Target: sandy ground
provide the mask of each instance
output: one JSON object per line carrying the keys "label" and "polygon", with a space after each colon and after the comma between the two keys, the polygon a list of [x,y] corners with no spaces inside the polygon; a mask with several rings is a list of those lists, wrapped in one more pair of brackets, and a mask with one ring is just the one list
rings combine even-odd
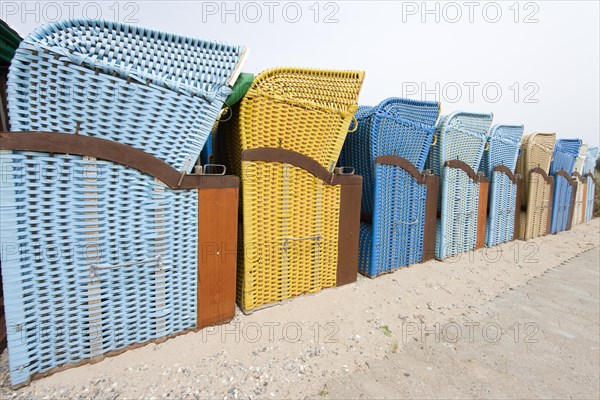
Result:
{"label": "sandy ground", "polygon": [[9,389],[6,351],[0,359],[0,398],[94,397],[99,398],[365,398],[478,398],[482,397],[505,398],[600,398],[599,287],[600,220],[596,219],[570,231],[525,242],[517,241],[491,249],[473,252],[445,262],[431,261],[372,280],[360,277],[356,284],[307,296],[245,316],[239,315],[227,325],[178,337],[157,345],[152,344],[97,363],[61,372],[16,391]]}

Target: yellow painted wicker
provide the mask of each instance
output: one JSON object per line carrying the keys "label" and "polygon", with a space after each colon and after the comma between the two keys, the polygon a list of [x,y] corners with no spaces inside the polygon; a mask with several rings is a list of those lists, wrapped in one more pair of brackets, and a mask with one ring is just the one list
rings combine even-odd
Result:
{"label": "yellow painted wicker", "polygon": [[[275,68],[259,74],[239,106],[233,108],[231,119],[220,125],[218,136],[222,143],[221,152],[230,169],[242,176],[242,207],[243,223],[240,243],[243,250],[239,252],[237,298],[243,311],[249,311],[265,305],[340,284],[336,279],[341,252],[339,246],[342,185],[324,181],[323,175],[333,171],[357,107],[357,99],[365,74],[357,71],[337,71],[291,68]],[[258,150],[266,154],[275,149],[296,152],[287,163],[276,159],[266,160],[256,159],[248,160],[245,150]],[[304,169],[292,161],[306,156]],[[360,202],[358,198],[356,211],[357,231]],[[313,168],[306,168],[306,164],[314,163]]]}
{"label": "yellow painted wicker", "polygon": [[525,177],[523,195],[521,202],[522,211],[521,215],[519,239],[527,239],[545,235],[550,221],[549,215],[553,193],[552,177],[548,178],[556,137],[555,133],[534,133],[523,137],[521,147],[521,154],[518,159],[516,172]]}
{"label": "yellow painted wicker", "polygon": [[237,295],[241,307],[247,311],[263,305],[283,300],[305,293],[315,292],[324,288],[335,286],[338,256],[338,243],[340,196],[340,186],[326,185],[318,178],[306,171],[293,165],[276,162],[244,162],[244,172],[243,195],[244,199],[243,220],[243,255],[239,259]]}
{"label": "yellow painted wicker", "polygon": [[238,119],[238,134],[231,138],[231,161],[239,166],[241,151],[252,148],[281,148],[294,151],[310,157],[330,171],[337,161],[354,114],[358,108],[357,99],[364,77],[364,72],[356,71],[341,71],[295,68],[275,68],[263,72],[258,75],[240,105],[234,112],[234,119]]}

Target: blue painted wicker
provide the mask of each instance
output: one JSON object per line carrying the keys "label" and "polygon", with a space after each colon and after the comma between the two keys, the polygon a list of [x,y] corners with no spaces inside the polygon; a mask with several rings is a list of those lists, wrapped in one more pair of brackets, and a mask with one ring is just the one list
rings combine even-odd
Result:
{"label": "blue painted wicker", "polygon": [[95,20],[73,20],[50,24],[37,29],[22,42],[12,61],[9,74],[8,93],[9,114],[12,131],[52,131],[74,133],[99,137],[130,145],[158,157],[178,170],[190,172],[231,89],[228,85],[243,52],[242,47],[195,39],[118,23]]}
{"label": "blue painted wicker", "polygon": [[514,220],[516,204],[517,186],[506,173],[500,170],[494,171],[494,167],[504,166],[514,173],[516,166],[520,143],[524,127],[520,125],[495,125],[491,130],[488,139],[488,149],[484,153],[480,169],[490,180],[489,197],[489,211],[486,226],[486,234],[485,245],[489,247],[512,240],[514,231]]}
{"label": "blue painted wicker", "polygon": [[423,170],[435,129],[435,125],[439,114],[439,102],[424,102],[398,98],[388,98],[375,107],[367,106],[360,106],[355,115],[358,122],[358,131],[348,134],[340,157],[340,165],[355,167],[355,172],[363,177],[363,193],[361,207],[364,214],[372,215],[374,210],[375,170],[375,158],[384,155],[393,155],[404,158],[414,164],[419,171]]}
{"label": "blue painted wicker", "polygon": [[507,174],[501,171],[493,171],[490,181],[489,210],[489,214],[486,226],[486,246],[490,247],[513,240],[517,190],[517,184],[511,180]]}
{"label": "blue painted wicker", "polygon": [[495,166],[502,165],[506,166],[510,171],[514,172],[516,167],[517,160],[521,139],[524,129],[524,125],[502,125],[498,124],[493,126],[487,139],[488,145],[487,151],[484,152],[479,171],[484,173],[487,177],[492,177],[492,171]]}
{"label": "blue painted wicker", "polygon": [[426,164],[436,175],[440,176],[441,185],[439,207],[441,214],[437,224],[436,258],[443,259],[475,248],[477,232],[477,217],[479,194],[479,180],[474,180],[464,171],[457,168],[445,167],[446,161],[457,160],[463,162],[473,174],[478,170],[486,144],[486,137],[491,125],[493,115],[459,112],[440,118],[436,128],[437,144],[432,147]]}
{"label": "blue painted wicker", "polygon": [[585,218],[585,222],[589,221],[593,218],[594,214],[595,194],[596,186],[596,182],[592,176],[588,175],[585,176],[586,182],[586,191]]}
{"label": "blue painted wicker", "polygon": [[588,175],[589,174],[593,175],[594,174],[599,151],[598,152],[598,147],[593,147],[588,149],[587,155],[583,167],[583,174],[586,181],[586,193],[585,216],[584,220],[587,222],[593,218],[595,193],[596,187],[596,183],[593,177]]}
{"label": "blue painted wicker", "polygon": [[554,176],[554,188],[552,212],[551,227],[551,233],[557,233],[566,230],[569,224],[569,219],[571,206],[571,202],[573,195],[573,190],[572,181],[570,177],[563,174],[556,173]]}
{"label": "blue painted wicker", "polygon": [[425,213],[426,185],[417,181],[408,171],[396,165],[384,164],[376,162],[378,156],[394,156],[402,158],[412,164],[420,173],[423,169],[435,130],[435,124],[439,114],[439,103],[416,101],[398,98],[388,98],[375,107],[361,106],[355,114],[358,125],[356,132],[348,134],[340,158],[341,165],[354,167],[356,173],[363,176],[362,213],[371,221],[361,223],[359,271],[367,276],[374,276],[393,271],[400,267],[420,262],[423,250],[423,237]]}
{"label": "blue painted wicker", "polygon": [[553,159],[550,168],[550,175],[554,175],[558,170],[563,170],[570,175],[573,173],[575,162],[578,156],[582,141],[579,139],[563,139],[565,138],[556,140],[553,155]]}
{"label": "blue painted wicker", "polygon": [[[573,171],[576,159],[578,156],[580,147],[583,142],[579,139],[567,139],[563,138],[556,141],[553,154],[553,159],[550,168],[550,173],[554,178],[554,187],[551,226],[550,233],[555,233],[566,230],[568,226],[571,205],[571,201],[573,194],[573,188],[570,181],[570,177]],[[558,174],[558,171],[564,171],[568,176]]]}
{"label": "blue painted wicker", "polygon": [[466,252],[475,248],[477,232],[477,221],[479,194],[480,189],[478,181],[472,180],[466,172],[459,168],[445,167],[442,174],[441,193],[441,201],[442,205],[441,216],[437,222],[436,243],[435,256],[440,260]]}
{"label": "blue painted wicker", "polygon": [[115,163],[71,155],[1,150],[2,178],[0,182],[1,215],[0,240],[2,244],[2,277],[8,333],[9,365],[12,385],[25,384],[31,376],[65,364],[77,363],[113,351],[195,327],[197,311],[197,248],[198,232],[197,211],[198,199],[196,190],[172,190],[151,176]]}
{"label": "blue painted wicker", "polygon": [[593,148],[588,148],[587,156],[586,156],[583,168],[582,175],[585,175],[589,173],[594,173],[595,168],[598,156],[598,147],[591,147]]}
{"label": "blue painted wicker", "polygon": [[456,112],[446,116],[442,116],[439,121],[436,128],[437,144],[431,148],[427,162],[426,168],[432,170],[435,175],[441,176],[441,172],[444,167],[445,162],[451,160],[459,160],[464,162],[471,168],[476,171],[478,170],[486,143],[486,136],[490,128],[493,116],[492,114],[482,114],[462,112]]}

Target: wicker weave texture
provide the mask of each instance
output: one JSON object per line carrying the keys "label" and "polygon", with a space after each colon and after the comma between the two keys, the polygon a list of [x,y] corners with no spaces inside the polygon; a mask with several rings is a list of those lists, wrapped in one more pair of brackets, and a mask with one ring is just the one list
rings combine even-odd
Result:
{"label": "wicker weave texture", "polygon": [[513,172],[515,171],[519,148],[524,129],[523,125],[502,125],[498,124],[493,126],[487,139],[488,145],[487,151],[484,152],[479,171],[483,172],[488,177],[492,178],[492,171],[495,166],[503,165]]}
{"label": "wicker weave texture", "polygon": [[485,174],[490,180],[489,193],[489,210],[486,224],[485,245],[489,247],[512,240],[514,229],[514,219],[517,187],[504,172],[493,171],[494,167],[502,165],[514,172],[516,165],[520,143],[523,132],[523,125],[504,125],[498,124],[493,126],[487,139],[488,145],[487,151],[484,151],[479,170]]}
{"label": "wicker weave texture", "polygon": [[73,20],[46,25],[36,30],[22,42],[11,64],[8,87],[9,113],[12,131],[58,131],[99,137],[131,145],[157,157],[179,170],[190,172],[231,89],[227,84],[242,54],[242,47],[195,39],[118,23],[95,20]]}
{"label": "wicker weave texture", "polygon": [[4,246],[13,246],[11,251],[3,252],[2,269],[8,331],[9,365],[12,385],[25,383],[32,375],[45,372],[67,363],[77,363],[105,353],[195,327],[197,311],[197,191],[173,191],[152,177],[117,164],[76,156],[2,150],[0,154],[4,174],[0,184],[0,196],[2,200],[0,238]]}
{"label": "wicker weave texture", "polygon": [[438,102],[417,101],[398,98],[388,98],[375,107],[361,106],[355,115],[358,125],[357,131],[347,135],[340,159],[340,165],[355,167],[355,172],[363,177],[363,193],[361,206],[363,214],[372,215],[374,211],[375,173],[375,160],[377,156],[392,155],[403,158],[411,162],[419,171],[423,170],[434,134],[440,106]]}
{"label": "wicker weave texture", "polygon": [[558,170],[563,170],[570,175],[574,172],[575,162],[579,154],[580,147],[582,146],[582,141],[579,139],[563,139],[565,138],[556,140],[553,155],[553,160],[550,169],[550,175],[554,175]]}
{"label": "wicker weave texture", "polygon": [[515,212],[516,205],[517,187],[504,172],[494,171],[491,177],[489,203],[489,213],[486,225],[486,239],[485,246],[490,247],[513,240]]}
{"label": "wicker weave texture", "polygon": [[304,169],[292,165],[275,162],[253,162],[243,161],[243,256],[238,263],[238,301],[245,311],[305,293],[315,292],[324,288],[336,286],[340,197],[340,187],[326,184]]}
{"label": "wicker weave texture", "polygon": [[591,172],[593,174],[596,166],[596,162],[598,157],[598,147],[593,147],[588,149],[587,155],[584,163],[582,175],[586,175]]}
{"label": "wicker weave texture", "polygon": [[402,267],[420,262],[422,257],[426,199],[427,194],[426,185],[418,183],[414,177],[403,169],[396,166],[376,164],[375,207],[372,222],[372,257],[368,265],[359,265],[359,271],[370,276],[374,276],[389,272]]}
{"label": "wicker weave texture", "polygon": [[238,126],[229,144],[233,151],[232,163],[239,165],[241,152],[246,149],[266,147],[287,149],[303,154],[315,160],[324,167],[331,171],[337,162],[353,116],[358,107],[356,103],[365,73],[357,71],[341,71],[292,68],[276,68],[260,73],[256,78],[241,103],[237,120]]}
{"label": "wicker weave texture", "polygon": [[444,167],[442,178],[441,195],[442,208],[441,217],[437,223],[437,234],[435,254],[436,258],[441,260],[474,249],[476,245],[479,190],[479,183],[471,180],[467,173],[461,169],[448,167]]}
{"label": "wicker weave texture", "polygon": [[572,178],[576,181],[575,200],[571,226],[576,226],[582,224],[583,204],[583,200],[584,188],[586,191],[586,197],[587,195],[587,189],[585,188],[583,183],[576,178]]}
{"label": "wicker weave texture", "polygon": [[527,207],[526,211],[521,212],[520,231],[519,237],[522,239],[530,239],[536,237],[545,235],[547,231],[549,210],[552,193],[552,185],[548,183],[542,175],[532,170],[528,175],[528,179],[525,182],[525,195]]}
{"label": "wicker weave texture", "polygon": [[593,178],[589,176],[586,176],[586,194],[585,217],[585,222],[589,221],[593,218],[594,208],[594,203],[596,186]]}
{"label": "wicker weave texture", "polygon": [[571,172],[579,172],[580,174],[583,172],[585,161],[587,157],[588,150],[588,146],[586,143],[582,143],[579,149],[579,151],[577,157],[575,161],[573,171]]}
{"label": "wicker weave texture", "polygon": [[435,175],[439,176],[443,168],[446,161],[453,160],[459,160],[464,162],[475,171],[478,171],[485,147],[487,134],[490,129],[493,116],[492,114],[484,114],[460,112],[456,112],[439,119],[436,130],[437,142],[431,149],[427,162],[427,168],[432,170]]}
{"label": "wicker weave texture", "polygon": [[538,167],[548,174],[550,171],[550,166],[552,159],[556,138],[556,133],[545,133],[541,132],[523,136],[521,144],[521,157],[519,157],[517,164],[517,171],[521,176],[526,177],[531,169]]}
{"label": "wicker weave texture", "polygon": [[[568,226],[569,220],[573,188],[570,182],[566,178],[564,175],[554,175],[555,182],[552,213],[551,228],[551,233],[555,233],[566,230]],[[581,208],[579,215],[581,219]]]}

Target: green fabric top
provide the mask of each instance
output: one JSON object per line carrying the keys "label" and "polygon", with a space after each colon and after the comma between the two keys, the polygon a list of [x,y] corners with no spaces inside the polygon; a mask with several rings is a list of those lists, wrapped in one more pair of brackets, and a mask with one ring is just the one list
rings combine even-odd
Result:
{"label": "green fabric top", "polygon": [[251,73],[246,73],[242,72],[238,77],[232,89],[232,93],[228,97],[225,102],[228,106],[232,106],[241,100],[249,89],[254,79],[254,75]]}
{"label": "green fabric top", "polygon": [[10,28],[6,22],[0,19],[0,65],[9,65],[22,39],[17,32]]}

